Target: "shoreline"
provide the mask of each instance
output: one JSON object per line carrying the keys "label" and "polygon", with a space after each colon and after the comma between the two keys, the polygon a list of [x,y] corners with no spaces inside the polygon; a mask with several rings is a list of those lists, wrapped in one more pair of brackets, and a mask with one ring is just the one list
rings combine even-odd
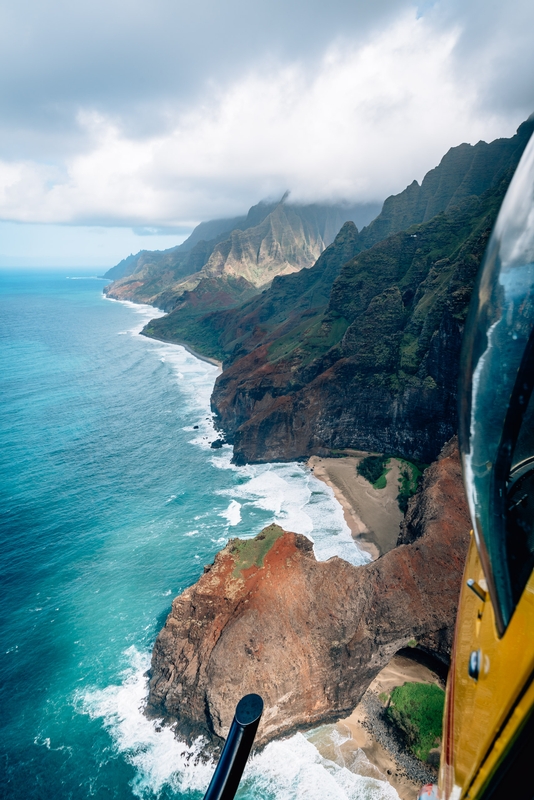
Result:
{"label": "shoreline", "polygon": [[328,485],[333,491],[336,498],[342,507],[346,523],[351,531],[355,543],[375,560],[396,546],[403,515],[398,506],[396,499],[398,493],[399,465],[396,459],[391,459],[384,489],[376,489],[364,478],[357,473],[356,468],[360,460],[370,454],[362,451],[351,451],[345,457],[337,458],[311,456],[306,463],[314,476]]}
{"label": "shoreline", "polygon": [[182,341],[167,339],[160,337],[155,337],[141,331],[139,334],[155,341],[159,341],[164,343],[183,347],[188,352],[200,360],[215,366],[222,372],[223,368],[222,362],[207,356],[201,354],[189,345]]}
{"label": "shoreline", "polygon": [[[401,800],[415,800],[422,785],[434,777],[431,773],[418,775],[417,770],[424,770],[425,766],[403,751],[391,729],[383,731],[389,727],[381,718],[382,705],[378,697],[380,682],[389,671],[394,670],[393,685],[401,685],[407,680],[430,682],[426,673],[433,676],[427,668],[401,656],[394,656],[390,663],[379,674],[368,688],[358,705],[349,716],[311,731],[307,737],[323,757],[338,763],[340,757],[348,769],[362,776],[386,782],[394,788]],[[356,472],[356,464],[370,453],[351,450],[344,458],[324,458],[313,455],[306,463],[314,475],[333,490],[336,499],[342,507],[344,516],[355,543],[375,560],[396,545],[402,513],[391,513],[398,491],[398,464],[392,465],[388,473],[386,489],[376,490]],[[181,346],[195,358],[215,366],[222,372],[222,362],[200,354],[184,342],[155,336],[140,331],[141,335],[163,343]],[[335,745],[330,734],[335,731],[342,740],[341,746]],[[399,669],[397,659],[409,662],[410,669]],[[376,531],[378,521],[386,521],[385,530]]]}
{"label": "shoreline", "polygon": [[[222,362],[218,360],[201,354],[189,345],[182,341],[178,341],[155,336],[145,333],[141,330],[138,334],[152,339],[155,341],[160,341],[167,344],[171,344],[181,346],[188,352],[200,360],[215,366],[222,372],[223,368]],[[139,303],[133,300],[126,298],[120,298],[111,297],[103,291],[102,293],[105,298],[117,302],[127,302],[142,306],[149,306],[157,311],[160,311],[164,317],[167,313],[169,313],[147,303]]]}
{"label": "shoreline", "polygon": [[436,780],[436,775],[429,766],[419,761],[407,751],[393,729],[382,718],[383,706],[378,696],[383,691],[391,692],[393,688],[408,682],[434,683],[443,686],[441,679],[428,668],[404,655],[397,654],[377,676],[367,689],[360,702],[349,716],[332,725],[327,725],[314,730],[308,738],[323,757],[339,762],[340,758],[346,767],[352,771],[387,782],[396,790],[401,800],[416,800],[419,791],[426,782]]}

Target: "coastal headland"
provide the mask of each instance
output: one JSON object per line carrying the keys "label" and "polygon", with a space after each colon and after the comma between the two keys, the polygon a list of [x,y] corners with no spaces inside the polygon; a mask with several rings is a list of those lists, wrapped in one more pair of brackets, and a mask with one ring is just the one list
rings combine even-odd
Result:
{"label": "coastal headland", "polygon": [[469,518],[463,492],[457,445],[454,441],[445,446],[439,460],[427,469],[420,492],[410,501],[397,546],[370,564],[358,568],[336,557],[317,563],[310,540],[272,525],[252,540],[231,540],[196,583],[174,600],[169,616],[154,645],[147,712],[174,722],[177,735],[190,740],[201,734],[216,747],[226,736],[237,701],[246,692],[259,692],[264,698],[265,710],[256,741],[259,746],[294,731],[336,721],[351,714],[376,676],[398,652],[411,643],[446,665],[450,654],[459,588],[469,536]]}
{"label": "coastal headland", "polygon": [[215,366],[222,372],[223,365],[221,361],[206,355],[200,353],[191,346],[186,341],[178,341],[175,339],[167,339],[161,336],[153,337],[145,330],[141,333],[149,338],[157,338],[157,340],[181,346],[189,353],[200,360]]}

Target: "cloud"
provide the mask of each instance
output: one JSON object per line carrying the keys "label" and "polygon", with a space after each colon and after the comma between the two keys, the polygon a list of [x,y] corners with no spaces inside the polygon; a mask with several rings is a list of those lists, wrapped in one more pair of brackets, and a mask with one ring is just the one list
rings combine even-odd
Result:
{"label": "cloud", "polygon": [[186,226],[201,218],[238,213],[261,196],[278,195],[290,187],[294,199],[304,200],[349,198],[357,200],[382,199],[431,168],[452,143],[495,134],[503,129],[503,119],[493,114],[472,114],[477,95],[471,85],[461,91],[450,64],[461,32],[456,28],[438,32],[423,18],[409,12],[364,44],[339,40],[324,51],[316,69],[310,72],[299,62],[263,70],[252,69],[225,88],[213,87],[208,101],[179,112],[163,133],[135,137],[111,115],[79,110],[76,121],[90,145],[85,151],[66,156],[60,168],[29,161],[0,162],[0,216],[20,221],[108,223],[128,225]]}
{"label": "cloud", "polygon": [[[177,109],[197,101],[213,79],[224,86],[233,82],[254,63],[260,70],[264,64],[305,60],[311,64],[328,42],[341,35],[359,41],[395,17],[408,4],[407,0],[333,0],[328,4],[318,0],[255,0],[194,0],[79,0],[75,4],[58,0],[20,0],[16,3],[0,2],[0,103],[2,107],[0,149],[13,157],[44,150],[56,157],[60,147],[71,146],[84,131],[77,128],[75,116],[81,107],[120,119],[132,136],[152,134],[164,127]],[[31,136],[37,126],[40,136]]]}
{"label": "cloud", "polygon": [[0,9],[0,100],[3,112],[0,128],[0,219],[28,222],[131,226],[138,228],[188,228],[201,219],[238,214],[262,197],[280,195],[289,187],[295,200],[337,199],[379,200],[425,174],[453,144],[510,135],[534,107],[531,82],[534,60],[528,39],[534,17],[531,2],[502,4],[475,0],[419,3],[376,2],[259,2],[200,0],[194,4],[167,0],[97,0],[70,5],[54,0],[44,6],[28,0]]}
{"label": "cloud", "polygon": [[428,16],[436,27],[442,28],[454,25],[458,28],[459,34],[454,53],[453,67],[457,81],[476,87],[477,108],[495,113],[513,114],[522,119],[534,111],[534,49],[532,45],[532,32],[534,28],[534,4],[529,0],[514,0],[504,3],[499,0],[441,0],[429,10]]}

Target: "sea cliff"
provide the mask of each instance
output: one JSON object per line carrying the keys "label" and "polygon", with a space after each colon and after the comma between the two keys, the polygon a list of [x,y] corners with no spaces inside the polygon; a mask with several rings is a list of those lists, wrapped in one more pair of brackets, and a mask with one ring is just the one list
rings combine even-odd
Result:
{"label": "sea cliff", "polygon": [[[302,320],[228,363],[215,385],[212,402],[221,427],[234,445],[235,463],[300,459],[313,454],[326,455],[333,449],[354,448],[369,451],[394,453],[428,462],[436,458],[443,444],[455,433],[457,414],[456,392],[462,334],[472,288],[492,227],[512,174],[508,174],[479,198],[473,197],[428,222],[390,236],[345,262],[334,280],[325,309]],[[347,232],[343,230],[328,254],[331,259],[337,248],[344,248]]]}
{"label": "sea cliff", "polygon": [[[534,119],[529,119],[509,138],[452,148],[419,185],[415,181],[402,192],[386,200],[379,216],[361,231],[349,221],[312,267],[290,274],[269,274],[272,282],[253,296],[233,302],[228,294],[229,275],[221,285],[219,277],[207,278],[175,305],[171,313],[148,324],[143,333],[170,341],[187,342],[198,352],[224,362],[224,370],[215,385],[211,404],[224,435],[234,446],[235,463],[301,459],[346,448],[385,452],[430,463],[456,429],[456,392],[461,341],[472,287],[490,234],[513,171],[534,128]],[[233,276],[236,292],[249,272]]]}
{"label": "sea cliff", "polygon": [[349,713],[357,704],[372,680],[397,652],[414,639],[422,649],[444,662],[449,659],[461,577],[469,536],[469,527],[456,442],[446,445],[438,461],[426,471],[422,490],[411,500],[397,548],[367,566],[355,567],[337,557],[319,563],[307,538],[272,525],[251,541],[231,540],[196,583],[174,600],[172,609],[153,649],[148,712],[175,721],[177,735],[191,739],[201,734],[215,746],[226,736],[238,698],[248,692],[258,692],[264,697],[265,709],[257,740],[260,746],[272,739]]}

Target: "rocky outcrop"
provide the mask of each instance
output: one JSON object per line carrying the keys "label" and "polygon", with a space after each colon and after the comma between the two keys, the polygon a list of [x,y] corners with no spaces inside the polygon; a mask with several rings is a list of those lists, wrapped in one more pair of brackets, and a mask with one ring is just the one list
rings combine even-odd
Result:
{"label": "rocky outcrop", "polygon": [[261,693],[266,706],[256,741],[260,746],[273,738],[344,715],[355,707],[373,678],[388,662],[392,655],[412,640],[443,661],[449,659],[460,584],[469,535],[469,523],[460,474],[457,449],[452,446],[427,470],[424,487],[411,503],[404,536],[412,543],[402,544],[368,566],[355,567],[337,557],[317,563],[309,539],[271,525],[252,541],[231,540],[198,582],[174,600],[170,614],[155,643],[150,674],[149,712],[175,721],[177,734],[191,739],[201,734],[216,743],[226,736],[238,699],[247,692]]}
{"label": "rocky outcrop", "polygon": [[458,510],[460,517],[467,520],[470,528],[471,524],[466,516],[464,501],[462,469],[459,456],[458,445],[458,437],[454,436],[443,448],[440,455],[439,470],[433,465],[423,473],[422,484],[418,493],[408,501],[408,507],[401,525],[397,545],[411,544],[424,535],[440,528],[443,523],[443,517],[444,509],[452,510],[460,497],[461,504]]}

